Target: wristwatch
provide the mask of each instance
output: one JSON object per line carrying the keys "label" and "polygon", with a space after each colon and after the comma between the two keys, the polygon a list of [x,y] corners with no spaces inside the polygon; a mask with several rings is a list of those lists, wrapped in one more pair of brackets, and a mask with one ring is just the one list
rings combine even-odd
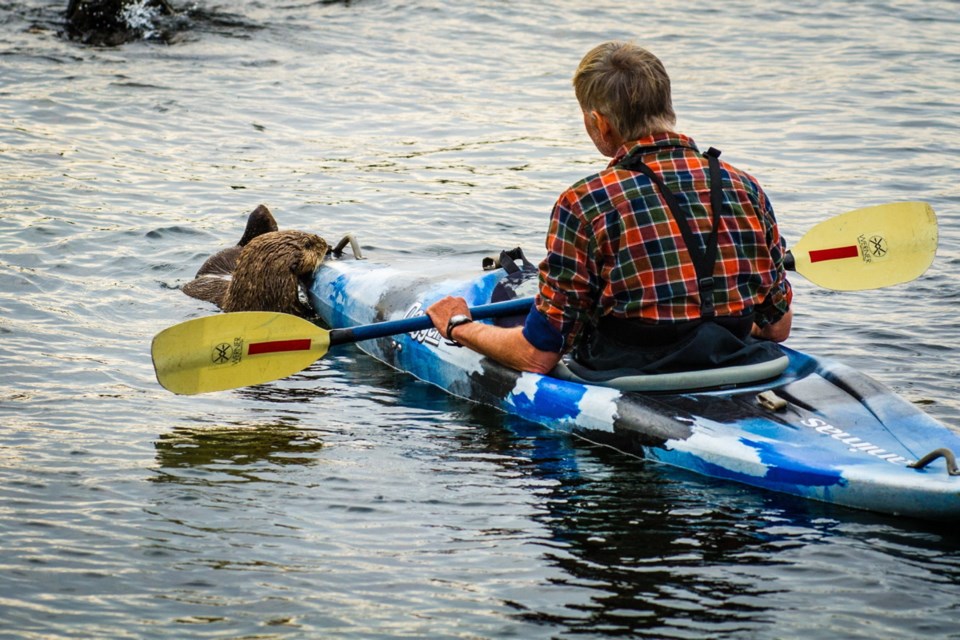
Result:
{"label": "wristwatch", "polygon": [[447,338],[453,343],[459,346],[463,346],[452,337],[452,331],[455,327],[463,325],[474,321],[472,318],[463,314],[455,314],[449,320],[446,329]]}

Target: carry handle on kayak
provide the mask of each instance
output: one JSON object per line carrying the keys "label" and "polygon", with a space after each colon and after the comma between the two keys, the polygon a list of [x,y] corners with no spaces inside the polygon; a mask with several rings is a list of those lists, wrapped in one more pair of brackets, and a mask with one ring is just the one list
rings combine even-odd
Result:
{"label": "carry handle on kayak", "polygon": [[[154,336],[152,347],[153,363],[159,384],[176,394],[193,394],[224,390],[264,383],[296,373],[326,354],[330,346],[425,330],[434,326],[427,315],[342,329],[325,330],[299,317],[271,312],[236,312],[195,319],[171,327]],[[796,271],[819,286],[841,290],[859,290],[894,285],[914,279],[925,271],[935,256],[938,231],[934,212],[928,204],[920,202],[904,202],[859,209],[836,216],[814,226],[787,255],[784,267]],[[522,314],[528,310],[534,299],[525,298],[471,308],[471,316],[480,319]]]}

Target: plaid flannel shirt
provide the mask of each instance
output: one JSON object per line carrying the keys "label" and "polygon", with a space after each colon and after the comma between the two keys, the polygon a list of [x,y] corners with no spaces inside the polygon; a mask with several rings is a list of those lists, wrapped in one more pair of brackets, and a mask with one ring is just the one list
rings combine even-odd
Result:
{"label": "plaid flannel shirt", "polygon": [[[711,219],[708,160],[700,153],[691,137],[665,132],[624,145],[606,169],[576,183],[560,196],[552,212],[546,243],[547,256],[540,266],[540,284],[536,308],[563,337],[565,350],[570,349],[585,323],[607,314],[665,324],[699,319],[700,299],[696,271],[677,225],[657,187],[641,173],[624,170],[616,166],[628,153],[637,153],[675,194],[681,207],[690,214],[690,228],[702,241],[710,231]],[[719,225],[714,300],[717,316],[738,316],[753,312],[760,327],[776,321],[788,311],[793,293],[784,271],[785,243],[780,236],[773,209],[755,178],[721,161],[725,209]]]}

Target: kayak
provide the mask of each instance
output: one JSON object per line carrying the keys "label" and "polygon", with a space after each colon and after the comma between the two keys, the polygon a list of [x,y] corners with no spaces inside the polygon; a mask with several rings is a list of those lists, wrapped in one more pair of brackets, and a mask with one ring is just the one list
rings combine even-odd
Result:
{"label": "kayak", "polygon": [[[361,257],[356,239],[348,235],[335,247],[307,285],[306,296],[329,330],[299,317],[267,310],[252,310],[191,319],[161,331],[152,338],[151,354],[158,383],[173,393],[185,395],[220,391],[269,382],[303,370],[335,346],[356,342],[374,358],[460,397],[491,406],[534,423],[649,459],[709,476],[832,504],[904,516],[946,520],[960,515],[960,477],[954,451],[960,451],[960,436],[864,374],[840,363],[785,348],[782,356],[760,364],[656,375],[632,375],[609,379],[567,360],[546,376],[515,371],[442,339],[423,310],[444,295],[460,295],[468,301],[474,319],[508,325],[522,323],[537,290],[536,268],[516,253],[504,252],[498,260],[467,258],[410,259],[391,263],[342,259],[348,241],[356,259]],[[935,258],[938,234],[935,214],[927,202],[906,202],[872,206],[836,215],[813,226],[787,254],[783,267],[822,287],[840,290],[873,289],[906,282],[922,275]]]}
{"label": "kayak", "polygon": [[[952,453],[960,450],[960,436],[878,382],[848,366],[784,347],[786,366],[769,380],[725,385],[709,378],[709,388],[630,390],[580,380],[514,371],[470,350],[445,341],[434,328],[358,342],[359,348],[377,360],[464,399],[490,406],[532,422],[632,454],[708,476],[832,504],[902,516],[941,520],[960,516],[960,483]],[[536,272],[499,269],[483,270],[477,258],[419,258],[385,263],[372,260],[332,259],[317,271],[307,293],[321,320],[334,329],[420,316],[431,303],[447,295],[463,296],[472,307],[535,293]],[[525,313],[489,321],[507,325],[521,323]]]}

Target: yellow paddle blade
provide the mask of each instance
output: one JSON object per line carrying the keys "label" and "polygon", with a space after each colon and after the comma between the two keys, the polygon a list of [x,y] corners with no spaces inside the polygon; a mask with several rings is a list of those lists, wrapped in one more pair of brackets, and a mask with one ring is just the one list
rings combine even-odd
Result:
{"label": "yellow paddle blade", "polygon": [[849,291],[879,288],[909,281],[918,277],[929,267],[935,256],[938,240],[937,222],[932,206],[923,202],[903,202],[880,205],[854,210],[823,221],[811,229],[791,250],[794,258],[796,271],[815,284],[826,288]]}
{"label": "yellow paddle blade", "polygon": [[329,333],[308,321],[292,315],[268,312],[238,312],[200,318],[184,322],[164,330],[155,336],[152,343],[152,357],[158,381],[163,387],[177,394],[193,394],[230,389],[258,384],[282,378],[304,369],[327,352],[329,345]]}

